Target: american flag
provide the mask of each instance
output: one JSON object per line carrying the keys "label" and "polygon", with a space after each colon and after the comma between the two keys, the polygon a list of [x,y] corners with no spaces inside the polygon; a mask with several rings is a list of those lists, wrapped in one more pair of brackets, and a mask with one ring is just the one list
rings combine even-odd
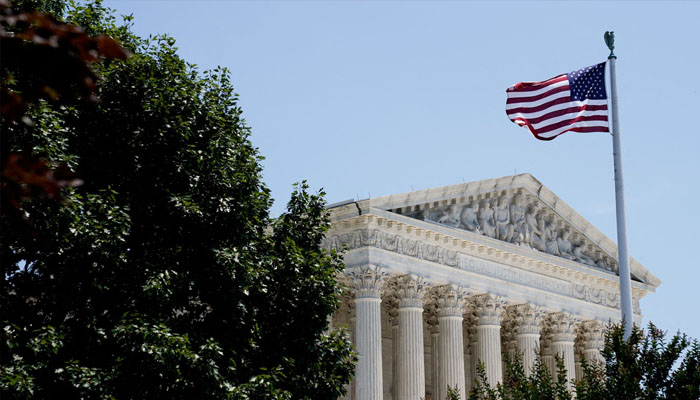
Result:
{"label": "american flag", "polygon": [[515,84],[507,89],[507,97],[506,112],[510,120],[521,126],[526,126],[538,140],[551,140],[567,131],[580,132],[609,132],[607,99],[605,87],[605,62],[596,65],[588,67],[552,78],[541,82],[523,82]]}

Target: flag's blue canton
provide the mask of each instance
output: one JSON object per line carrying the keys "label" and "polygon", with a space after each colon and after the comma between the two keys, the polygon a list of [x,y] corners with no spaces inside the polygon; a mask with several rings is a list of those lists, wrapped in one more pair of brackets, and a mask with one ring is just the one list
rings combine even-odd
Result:
{"label": "flag's blue canton", "polygon": [[593,66],[591,66],[566,74],[570,83],[571,101],[582,101],[588,99],[606,99],[605,80],[604,82],[605,70],[605,63],[601,63]]}

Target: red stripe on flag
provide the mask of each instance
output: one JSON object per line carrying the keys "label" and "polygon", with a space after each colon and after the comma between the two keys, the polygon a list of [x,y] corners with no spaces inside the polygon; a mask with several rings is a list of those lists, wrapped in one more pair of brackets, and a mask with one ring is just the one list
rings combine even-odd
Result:
{"label": "red stripe on flag", "polygon": [[[552,95],[570,90],[570,85],[563,85],[565,86],[555,87],[548,91],[535,96],[527,97],[509,97],[507,100],[507,104],[523,103],[536,101],[552,96]],[[570,97],[567,101],[571,101]]]}
{"label": "red stripe on flag", "polygon": [[534,91],[555,83],[567,80],[566,74],[557,76],[546,81],[538,82],[522,82],[518,83],[511,87],[507,89],[507,92],[519,92]]}
{"label": "red stripe on flag", "polygon": [[554,118],[559,116],[577,112],[586,111],[600,111],[607,110],[607,105],[591,105],[587,104],[582,106],[572,107],[554,111],[543,115],[541,117],[533,118],[527,118],[528,122],[534,125],[539,123],[548,119]]}
{"label": "red stripe on flag", "polygon": [[508,115],[519,113],[524,113],[522,114],[528,113],[539,112],[547,109],[553,106],[566,103],[570,103],[572,101],[568,98],[562,97],[546,103],[544,103],[538,106],[532,107],[521,107],[509,109],[506,109]]}
{"label": "red stripe on flag", "polygon": [[576,127],[566,131],[565,132],[571,131],[573,132],[588,133],[597,132],[606,133],[610,131],[607,127],[595,126],[593,127]]}
{"label": "red stripe on flag", "polygon": [[[537,133],[543,134],[557,129],[569,125],[571,125],[577,122],[586,121],[608,121],[607,115],[592,115],[590,116],[581,116],[571,119],[560,121],[551,125],[537,129]],[[530,126],[533,124],[529,124]]]}
{"label": "red stripe on flag", "polygon": [[[576,78],[581,74],[581,79],[570,82],[567,74],[562,74],[541,82],[520,82],[507,89],[506,112],[510,120],[521,126],[526,126],[537,139],[544,140],[551,140],[565,132],[609,132],[609,128],[607,111],[608,107],[605,101],[604,62],[594,66],[576,71]],[[577,101],[572,100],[575,90],[577,94]]]}

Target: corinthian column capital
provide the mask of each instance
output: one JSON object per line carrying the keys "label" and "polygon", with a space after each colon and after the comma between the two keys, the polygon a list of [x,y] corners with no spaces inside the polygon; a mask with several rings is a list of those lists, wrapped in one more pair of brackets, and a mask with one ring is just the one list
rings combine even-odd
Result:
{"label": "corinthian column capital", "polygon": [[517,334],[539,334],[540,330],[540,325],[545,314],[545,309],[539,306],[528,304],[518,304],[506,308],[506,313],[510,319],[511,319],[515,322]]}
{"label": "corinthian column capital", "polygon": [[441,286],[435,287],[431,294],[432,300],[437,304],[438,316],[441,317],[449,317],[453,316],[462,318],[463,308],[465,303],[464,298],[467,293],[465,289],[452,285],[443,285]]}
{"label": "corinthian column capital", "polygon": [[579,323],[577,330],[578,335],[582,340],[585,350],[598,350],[603,347],[604,331],[603,327],[598,320],[587,320]]}
{"label": "corinthian column capital", "polygon": [[557,342],[561,341],[574,342],[574,332],[580,319],[569,313],[565,312],[556,312],[545,315],[544,323],[548,326],[552,335],[552,342]]}
{"label": "corinthian column capital", "polygon": [[472,296],[469,302],[471,308],[478,319],[478,325],[500,325],[504,309],[506,303],[504,299],[499,296],[488,294],[479,294],[481,295]]}
{"label": "corinthian column capital", "polygon": [[350,269],[347,274],[352,281],[352,284],[355,290],[355,299],[368,298],[381,298],[381,294],[384,282],[388,275],[388,273],[384,272],[379,266],[368,265]]}
{"label": "corinthian column capital", "polygon": [[390,286],[397,299],[399,308],[422,308],[425,294],[430,285],[429,283],[425,282],[424,278],[411,275],[405,275],[392,279]]}

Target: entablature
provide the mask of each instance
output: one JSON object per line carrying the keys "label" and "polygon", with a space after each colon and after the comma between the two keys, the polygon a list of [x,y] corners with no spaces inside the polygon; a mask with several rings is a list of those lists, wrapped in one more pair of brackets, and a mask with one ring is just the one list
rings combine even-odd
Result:
{"label": "entablature", "polygon": [[[563,268],[575,275],[582,267],[586,274],[597,276],[591,269],[603,272],[602,276],[608,277],[612,274],[617,283],[617,248],[615,244],[542,184],[529,174],[522,174],[513,176],[430,189],[357,201],[350,201],[331,210],[332,221],[339,223],[355,216],[375,214],[377,218],[384,219],[390,228],[392,224],[405,225],[409,229],[419,229],[429,235],[461,238],[471,252],[474,245],[478,253],[479,248],[503,258],[532,256],[554,269]],[[633,281],[652,291],[662,282],[634,259],[629,258]]]}
{"label": "entablature", "polygon": [[[363,211],[362,215],[349,216],[334,222],[325,239],[324,246],[329,249],[359,249],[365,247],[375,248],[462,270],[510,280],[529,287],[534,279],[547,290],[608,307],[619,308],[619,281],[616,274],[532,249],[505,242],[475,233],[426,221],[422,221],[406,216],[375,208],[370,208]],[[636,302],[647,294],[656,290],[654,286],[641,282],[633,281],[633,296]],[[566,282],[565,287],[558,285],[557,281]]]}

